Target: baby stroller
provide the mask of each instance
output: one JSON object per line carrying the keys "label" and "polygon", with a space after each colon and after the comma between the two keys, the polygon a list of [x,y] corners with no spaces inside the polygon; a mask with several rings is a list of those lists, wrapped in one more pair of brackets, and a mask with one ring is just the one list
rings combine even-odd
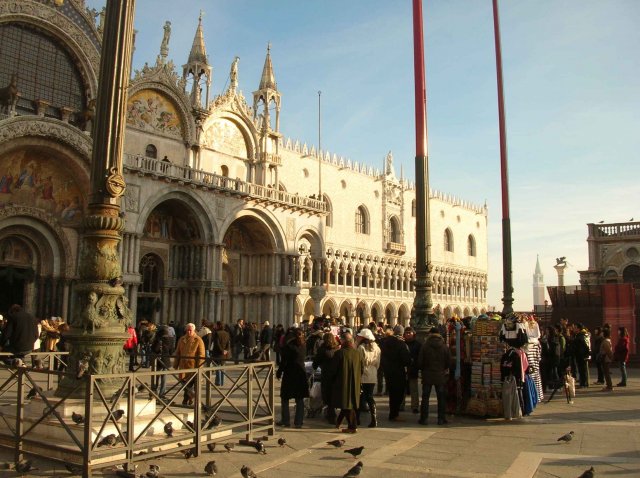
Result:
{"label": "baby stroller", "polygon": [[305,398],[305,408],[307,418],[313,418],[321,414],[323,407],[321,388],[321,370],[319,366],[315,371],[312,367],[312,362],[305,362],[305,369],[307,377],[309,389],[309,398]]}

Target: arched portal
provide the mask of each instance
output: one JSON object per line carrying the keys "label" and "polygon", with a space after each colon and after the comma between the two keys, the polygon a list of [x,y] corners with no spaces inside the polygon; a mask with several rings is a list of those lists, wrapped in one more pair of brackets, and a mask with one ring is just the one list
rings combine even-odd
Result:
{"label": "arched portal", "polygon": [[405,304],[403,303],[400,307],[398,313],[398,322],[402,325],[406,327],[410,324],[410,311],[409,307]]}
{"label": "arched portal", "polygon": [[[277,256],[275,255],[276,247],[273,233],[267,224],[261,219],[252,215],[246,215],[238,218],[231,223],[224,234],[223,243],[223,278],[225,282],[222,298],[221,316],[223,321],[232,323],[241,318],[253,322],[263,322],[267,320],[273,320],[274,312],[274,297],[271,290],[275,285],[274,280]],[[306,304],[302,314],[306,316]]]}

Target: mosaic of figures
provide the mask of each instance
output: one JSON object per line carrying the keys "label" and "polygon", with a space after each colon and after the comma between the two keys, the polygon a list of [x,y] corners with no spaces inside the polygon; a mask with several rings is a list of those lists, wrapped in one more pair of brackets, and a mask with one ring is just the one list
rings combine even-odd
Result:
{"label": "mosaic of figures", "polygon": [[179,114],[174,104],[169,99],[155,91],[147,90],[143,90],[136,93],[128,100],[127,109],[127,124],[137,127],[146,131],[157,132],[174,136],[182,137],[183,131],[183,127],[181,123]]}
{"label": "mosaic of figures", "polygon": [[77,184],[67,169],[60,167],[64,160],[51,153],[33,150],[17,150],[0,158],[0,208],[17,204],[42,209],[55,216],[66,225],[72,225],[79,224],[83,215],[83,196]]}
{"label": "mosaic of figures", "polygon": [[146,238],[177,241],[180,242],[191,241],[199,239],[199,232],[196,218],[191,213],[184,211],[177,214],[169,208],[164,206],[158,206],[149,216],[147,220],[143,231]]}
{"label": "mosaic of figures", "polygon": [[246,158],[248,154],[244,137],[236,124],[229,120],[222,118],[217,118],[207,130],[204,136],[204,141],[206,145],[217,151],[241,158]]}

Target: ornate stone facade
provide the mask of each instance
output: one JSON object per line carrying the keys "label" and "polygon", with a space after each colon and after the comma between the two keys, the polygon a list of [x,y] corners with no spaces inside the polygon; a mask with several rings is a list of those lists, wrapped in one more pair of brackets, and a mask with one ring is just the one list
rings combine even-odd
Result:
{"label": "ornate stone facade", "polygon": [[[111,219],[124,223],[120,247],[122,284],[134,317],[199,323],[202,318],[232,322],[239,318],[285,324],[319,313],[343,317],[350,323],[384,319],[407,324],[412,306],[415,275],[415,189],[410,182],[396,175],[392,154],[381,152],[382,171],[284,137],[279,130],[280,100],[269,50],[263,74],[249,106],[237,82],[239,63],[234,60],[235,79],[224,93],[210,100],[198,91],[186,92],[187,81],[175,72],[166,35],[156,62],[135,72],[129,89],[124,165],[125,190],[119,215]],[[0,1],[0,28],[24,24],[50,38],[73,58],[84,88],[86,111],[74,111],[59,103],[40,108],[40,117],[29,103],[40,99],[21,96],[14,116],[0,116],[0,153],[32,158],[0,172],[0,252],[9,251],[8,242],[26,252],[20,263],[6,253],[0,256],[0,270],[10,267],[33,270],[34,276],[1,303],[23,300],[38,315],[61,315],[99,329],[101,299],[73,284],[84,272],[77,269],[82,224],[91,220],[87,207],[92,142],[85,121],[90,116],[89,101],[97,92],[100,28],[92,22],[99,14],[85,10],[82,2],[74,0],[56,8],[52,1]],[[431,217],[434,309],[443,316],[478,314],[486,310],[487,264],[487,209],[432,190]],[[201,79],[209,90],[212,67],[207,63],[200,24],[185,72],[207,71]],[[54,161],[77,180],[77,195],[71,196],[63,174],[45,178],[42,163]],[[108,370],[115,357],[92,357],[95,369]],[[22,204],[28,192],[35,201]],[[113,188],[121,187],[114,175]]]}

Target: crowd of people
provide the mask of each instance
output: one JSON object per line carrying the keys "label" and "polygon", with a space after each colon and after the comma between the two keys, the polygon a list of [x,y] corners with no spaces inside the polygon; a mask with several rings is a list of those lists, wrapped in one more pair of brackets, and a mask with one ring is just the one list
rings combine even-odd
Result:
{"label": "crowd of people", "polygon": [[[290,400],[295,402],[294,428],[303,427],[304,413],[304,400],[310,396],[308,376],[306,364],[310,361],[313,369],[320,369],[320,393],[324,407],[326,420],[338,429],[346,421],[345,433],[355,433],[360,423],[361,413],[368,412],[370,419],[367,427],[376,427],[379,422],[375,397],[384,391],[389,397],[389,422],[401,422],[405,420],[401,414],[407,407],[419,417],[419,423],[426,425],[428,420],[430,392],[435,389],[438,403],[437,422],[441,426],[447,423],[445,414],[446,400],[446,384],[451,360],[449,350],[438,328],[431,328],[424,344],[417,340],[415,330],[408,327],[372,323],[355,331],[347,327],[331,327],[317,319],[306,332],[294,325],[285,332],[277,345],[281,351],[276,375],[282,382],[280,391],[282,412],[279,426],[290,427]],[[419,383],[422,378],[421,401]]]}
{"label": "crowd of people", "polygon": [[597,371],[597,379],[590,385],[605,385],[601,390],[609,392],[614,390],[611,368],[617,364],[619,368],[621,377],[617,387],[625,387],[627,383],[627,375],[626,366],[629,360],[629,348],[630,340],[628,331],[626,327],[619,327],[617,331],[617,338],[615,348],[611,342],[612,329],[609,324],[594,328],[592,333],[581,323],[569,324],[567,319],[562,319],[556,326],[547,326],[541,340],[541,369],[543,386],[547,389],[553,389],[560,381],[567,370],[576,379],[577,387],[586,388],[590,386],[589,364],[595,364]]}

